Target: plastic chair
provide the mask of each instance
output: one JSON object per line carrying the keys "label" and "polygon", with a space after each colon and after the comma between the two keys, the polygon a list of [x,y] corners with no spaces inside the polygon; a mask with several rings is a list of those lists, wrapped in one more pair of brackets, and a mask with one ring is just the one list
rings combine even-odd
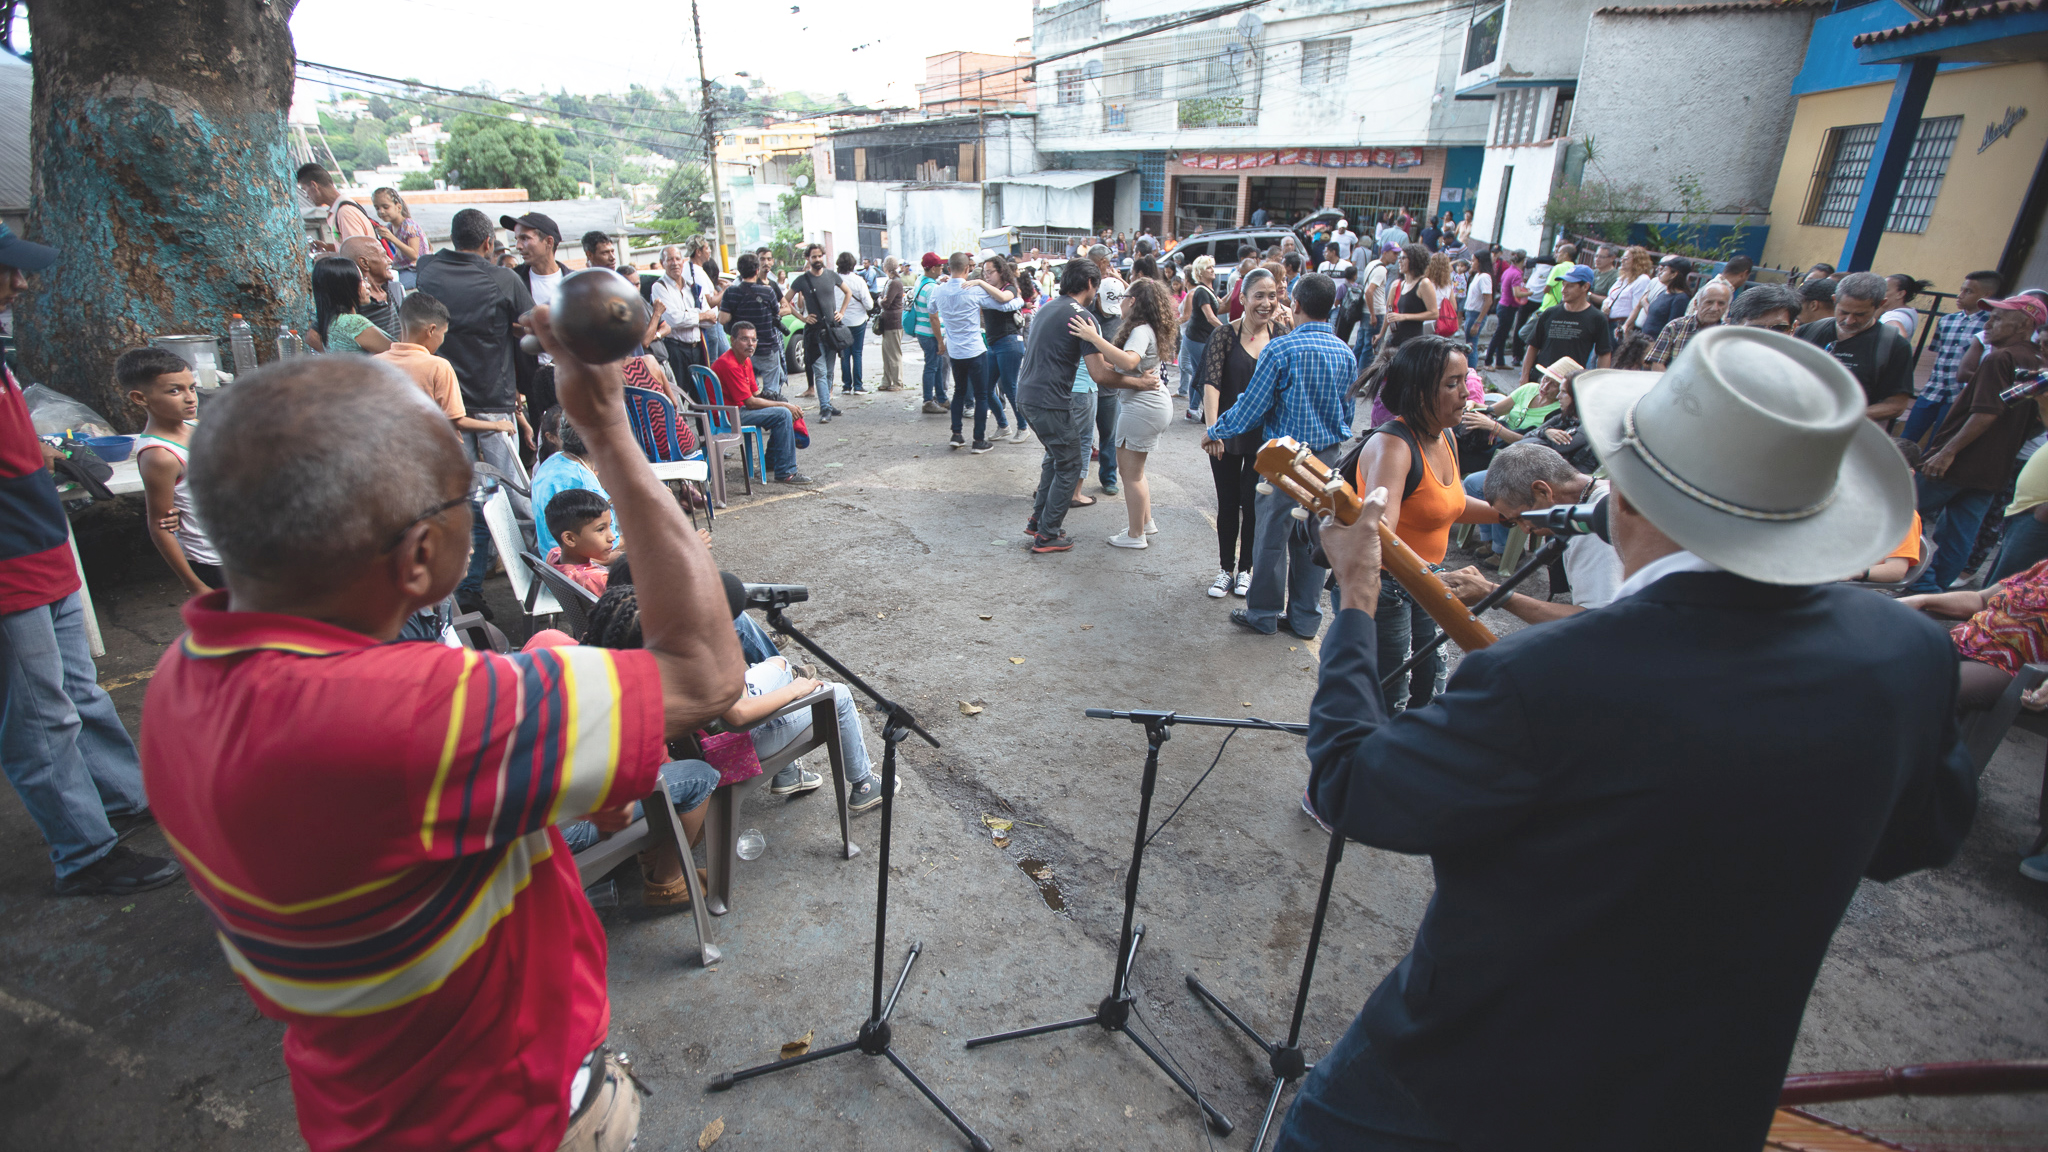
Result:
{"label": "plastic chair", "polygon": [[[794,701],[745,729],[723,729],[729,731],[744,731],[808,707],[812,713],[810,733],[771,755],[761,757],[764,777],[770,777],[795,759],[823,745],[828,751],[837,801],[844,857],[851,860],[861,850],[851,842],[844,746],[839,735],[834,691],[828,685],[806,697]],[[707,805],[704,836],[709,884],[706,898],[712,915],[724,915],[730,907],[732,884],[738,862],[739,786],[727,784],[716,789]]]}
{"label": "plastic chair", "polygon": [[689,371],[696,391],[706,398],[705,413],[719,416],[720,432],[726,431],[724,411],[731,410],[731,422],[742,436],[741,444],[743,468],[748,474],[749,492],[752,478],[757,473],[763,484],[767,483],[765,459],[766,429],[743,423],[743,409],[738,405],[728,404],[724,395],[723,381],[712,370],[691,364]]}
{"label": "plastic chair", "polygon": [[562,607],[542,583],[534,578],[523,556],[531,555],[532,545],[525,538],[505,491],[497,491],[484,504],[484,515],[493,542],[500,555],[506,558],[505,568],[508,579],[525,615],[529,636],[536,628],[536,621],[544,617],[552,618],[563,613]]}
{"label": "plastic chair", "polygon": [[1930,535],[1923,534],[1921,541],[1921,557],[1898,582],[1887,582],[1848,581],[1851,585],[1870,589],[1894,596],[1904,595],[1933,562],[1936,546]]}
{"label": "plastic chair", "polygon": [[552,595],[567,619],[571,635],[581,642],[588,629],[589,611],[599,598],[532,551],[520,553],[520,558]]}
{"label": "plastic chair", "polygon": [[[2009,731],[2014,727],[2048,737],[2048,713],[2035,713],[2024,708],[2021,696],[2048,681],[2048,664],[2029,664],[2021,667],[1997,702],[1990,709],[1965,713],[1961,725],[1961,734],[1976,771],[1981,777]],[[2044,765],[2043,783],[2037,818],[2040,829],[2025,854],[2031,856],[2048,848],[2048,765]]]}
{"label": "plastic chair", "polygon": [[[623,389],[629,424],[637,441],[650,461],[658,463],[692,459],[694,454],[682,452],[678,413],[673,402],[660,392],[629,385]],[[722,465],[724,444],[738,444],[742,438],[736,433],[716,435],[708,416],[700,412],[682,414],[696,416],[702,432],[698,437],[706,461],[713,464],[708,475],[714,504],[726,504],[724,472]],[[751,478],[747,479],[747,491],[751,495]]]}
{"label": "plastic chair", "polygon": [[708,421],[706,443],[719,445],[718,466],[713,469],[722,484],[723,462],[723,445],[730,443],[739,445],[743,466],[743,477],[747,492],[751,494],[752,470],[746,426],[741,422],[741,410],[738,406],[719,403],[714,397],[722,399],[723,389],[715,374],[705,367],[691,365],[685,391],[692,396],[692,405],[696,411],[705,415]]}
{"label": "plastic chair", "polygon": [[586,888],[648,848],[670,847],[680,854],[699,942],[699,962],[707,967],[721,960],[721,953],[709,939],[709,922],[707,918],[707,895],[700,883],[677,812],[664,787],[657,785],[642,802],[643,816],[619,832],[574,855],[580,883]]}

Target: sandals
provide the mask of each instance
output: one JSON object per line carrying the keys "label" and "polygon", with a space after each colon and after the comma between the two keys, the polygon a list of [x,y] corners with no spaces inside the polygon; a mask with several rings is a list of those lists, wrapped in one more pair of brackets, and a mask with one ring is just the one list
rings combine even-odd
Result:
{"label": "sandals", "polygon": [[1070,507],[1087,507],[1094,506],[1098,501],[1093,497],[1083,495],[1075,497],[1070,503]]}

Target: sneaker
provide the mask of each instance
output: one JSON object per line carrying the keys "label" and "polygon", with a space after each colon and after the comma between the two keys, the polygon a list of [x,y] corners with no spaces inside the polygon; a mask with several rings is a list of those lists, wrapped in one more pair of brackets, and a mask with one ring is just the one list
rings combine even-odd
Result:
{"label": "sneaker", "polygon": [[821,411],[818,418],[821,425],[828,424],[832,421],[832,413],[828,410]]}
{"label": "sneaker", "polygon": [[1010,443],[1021,443],[1029,438],[1030,432],[1028,428],[1019,428],[1014,431],[1010,437]]}
{"label": "sneaker", "polygon": [[1136,539],[1131,538],[1127,530],[1108,538],[1107,543],[1114,547],[1134,549],[1143,549],[1149,546],[1142,534]]}
{"label": "sneaker", "polygon": [[121,843],[133,835],[156,823],[156,819],[152,810],[147,807],[136,812],[109,817],[109,822],[116,834],[116,844]]}
{"label": "sneaker", "polygon": [[845,415],[844,411],[835,406],[829,407],[829,414],[834,417],[837,417]]}
{"label": "sneaker", "polygon": [[1188,411],[1184,413],[1184,419],[1189,422],[1199,424],[1203,422],[1203,417],[1201,413],[1194,411]]}
{"label": "sneaker", "polygon": [[1073,546],[1071,539],[1063,532],[1056,535],[1048,536],[1041,534],[1034,537],[1034,542],[1031,547],[1031,551],[1035,553],[1049,553],[1070,551]]}
{"label": "sneaker", "polygon": [[1027,520],[1025,535],[1035,538],[1038,534],[1039,522],[1035,517]]}
{"label": "sneaker", "polygon": [[903,390],[900,385],[883,384],[874,390],[879,393],[884,392],[893,392]]}
{"label": "sneaker", "polygon": [[806,792],[817,789],[823,782],[822,775],[803,769],[798,762],[793,762],[777,773],[770,783],[769,792],[774,795],[784,795]]}
{"label": "sneaker", "polygon": [[[883,803],[884,797],[879,776],[872,773],[849,790],[847,804],[850,813],[857,815],[868,811]],[[900,777],[895,790],[900,793]]]}
{"label": "sneaker", "polygon": [[1300,804],[1303,811],[1308,816],[1326,833],[1333,833],[1334,829],[1323,820],[1313,807],[1306,786],[1301,797]]}
{"label": "sneaker", "polygon": [[1101,485],[1101,490],[1104,494],[1112,496],[1118,495],[1120,490],[1118,486],[1113,482],[1106,482]]}
{"label": "sneaker", "polygon": [[1271,630],[1262,629],[1251,620],[1244,609],[1233,609],[1230,614],[1230,621],[1242,628],[1264,636],[1276,635],[1278,630],[1277,625]]}
{"label": "sneaker", "polygon": [[977,440],[972,443],[971,452],[974,454],[980,454],[992,450],[994,444],[987,440]]}
{"label": "sneaker", "polygon": [[777,476],[775,479],[777,483],[793,485],[810,485],[816,483],[813,479],[801,473],[792,473],[787,475]]}
{"label": "sneaker", "polygon": [[1233,580],[1233,573],[1219,570],[1218,576],[1210,587],[1207,594],[1212,598],[1223,598],[1230,593]]}
{"label": "sneaker", "polygon": [[967,445],[967,442],[962,432],[956,431],[951,434],[948,447],[956,449]]}
{"label": "sneaker", "polygon": [[2027,878],[2040,882],[2048,883],[2048,852],[2024,858],[2020,863],[2019,870]]}
{"label": "sneaker", "polygon": [[109,894],[124,895],[150,890],[170,883],[182,875],[182,869],[175,860],[144,855],[117,843],[106,856],[68,876],[53,880],[53,890],[60,896]]}
{"label": "sneaker", "polygon": [[1233,591],[1237,597],[1247,597],[1251,582],[1251,573],[1249,571],[1238,574]]}
{"label": "sneaker", "polygon": [[923,405],[922,410],[922,414],[947,414],[950,410],[935,401],[926,400]]}
{"label": "sneaker", "polygon": [[1154,520],[1148,518],[1143,528],[1144,534],[1148,536],[1158,534],[1159,530]]}

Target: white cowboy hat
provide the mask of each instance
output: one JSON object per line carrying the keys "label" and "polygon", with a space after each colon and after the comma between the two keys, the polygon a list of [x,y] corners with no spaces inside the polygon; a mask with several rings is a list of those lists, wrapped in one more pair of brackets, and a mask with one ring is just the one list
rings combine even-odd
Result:
{"label": "white cowboy hat", "polygon": [[1912,473],[1884,430],[1863,415],[1868,400],[1846,368],[1817,346],[1760,328],[1715,326],[1697,333],[1666,373],[1590,370],[1573,382],[1575,402],[1589,439],[1616,487],[1651,523],[1686,549],[1727,571],[1768,584],[1814,584],[1839,580],[1884,559],[1907,535],[1916,501]]}

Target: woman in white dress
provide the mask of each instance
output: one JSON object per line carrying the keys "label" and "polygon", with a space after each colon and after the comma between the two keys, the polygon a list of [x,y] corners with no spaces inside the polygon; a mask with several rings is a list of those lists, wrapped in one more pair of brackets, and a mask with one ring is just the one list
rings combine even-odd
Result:
{"label": "woman in white dress", "polygon": [[[1147,536],[1158,531],[1152,521],[1145,461],[1171,422],[1173,397],[1169,388],[1155,376],[1151,385],[1131,384],[1117,426],[1117,460],[1127,506],[1128,530],[1107,539],[1111,546],[1141,549],[1147,547]],[[1077,317],[1070,330],[1095,347],[1106,363],[1133,382],[1155,372],[1161,361],[1173,357],[1178,337],[1175,304],[1165,286],[1154,277],[1135,277],[1124,302],[1124,319],[1115,344]]]}

